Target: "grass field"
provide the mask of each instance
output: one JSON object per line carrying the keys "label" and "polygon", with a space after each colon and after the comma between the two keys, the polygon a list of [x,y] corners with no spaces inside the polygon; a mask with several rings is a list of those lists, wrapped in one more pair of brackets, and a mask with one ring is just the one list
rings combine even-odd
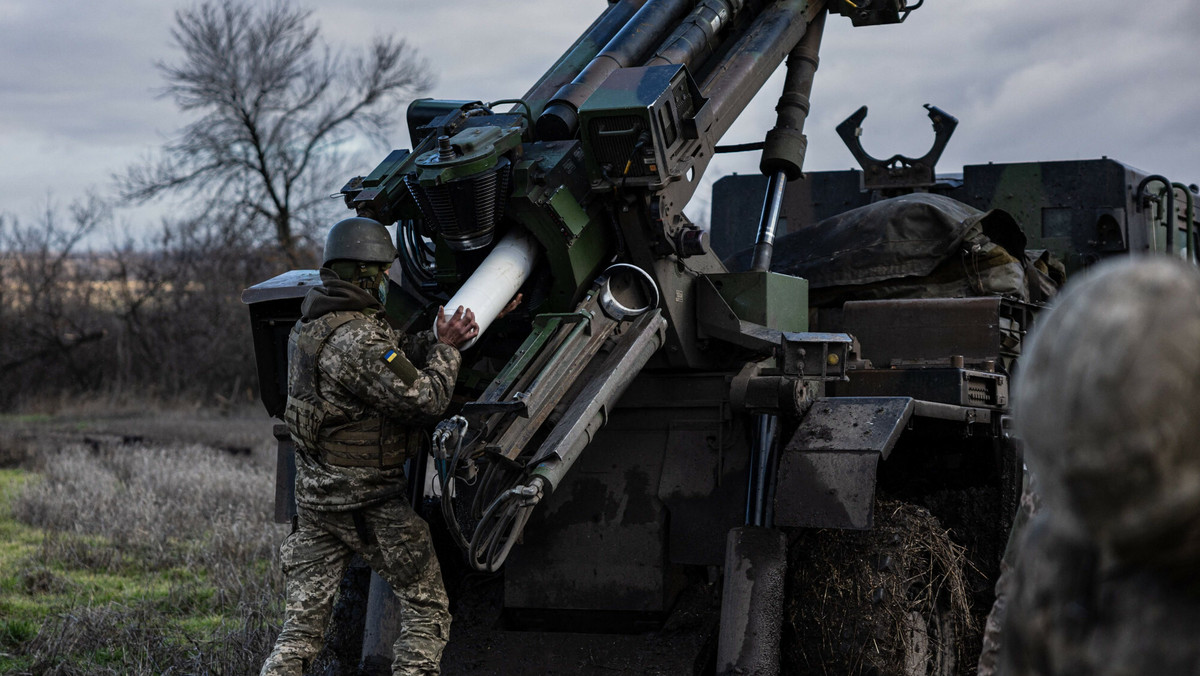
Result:
{"label": "grass field", "polygon": [[256,674],[277,633],[282,607],[282,581],[276,554],[285,529],[270,522],[273,470],[269,420],[198,420],[195,415],[142,416],[111,418],[52,416],[4,417],[0,441],[0,674]]}

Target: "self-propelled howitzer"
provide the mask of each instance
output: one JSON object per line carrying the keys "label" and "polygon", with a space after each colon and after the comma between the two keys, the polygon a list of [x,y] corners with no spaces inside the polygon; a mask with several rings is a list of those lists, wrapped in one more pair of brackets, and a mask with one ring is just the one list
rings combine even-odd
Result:
{"label": "self-propelled howitzer", "polygon": [[[497,101],[417,100],[406,113],[413,150],[395,150],[367,175],[353,178],[340,190],[350,210],[395,227],[400,263],[388,296],[388,314],[402,327],[426,328],[437,305],[473,307],[483,329],[477,343],[465,349],[457,410],[432,430],[429,454],[413,461],[409,476],[415,502],[436,500],[446,530],[475,572],[503,571],[504,605],[513,615],[666,618],[687,578],[724,569],[724,596],[715,661],[718,672],[778,673],[786,538],[777,525],[861,529],[872,527],[875,464],[890,451],[918,407],[911,397],[848,397],[820,405],[858,357],[850,334],[810,332],[806,280],[769,271],[774,233],[785,184],[800,177],[806,146],[803,130],[827,10],[845,14],[857,25],[898,23],[912,11],[903,0],[814,0],[616,0],[523,97]],[[788,72],[775,126],[765,137],[760,168],[769,179],[753,261],[747,270],[729,271],[684,210],[726,131],[785,58]],[[313,275],[292,273],[249,290],[263,384],[279,381],[278,336],[286,332],[289,303]],[[386,586],[374,580],[362,655],[382,654],[390,644]],[[984,402],[924,409],[958,423],[999,427],[1001,417],[974,413],[1008,405],[1001,393]],[[286,517],[290,506],[285,438],[278,513]],[[824,446],[812,442],[814,431],[845,423],[864,434],[829,434]],[[282,396],[264,385],[264,401],[274,414],[282,410]],[[981,377],[987,389],[1004,392],[1003,374]],[[796,452],[788,473],[778,471],[785,447]],[[518,292],[525,301],[502,318],[500,310]]]}

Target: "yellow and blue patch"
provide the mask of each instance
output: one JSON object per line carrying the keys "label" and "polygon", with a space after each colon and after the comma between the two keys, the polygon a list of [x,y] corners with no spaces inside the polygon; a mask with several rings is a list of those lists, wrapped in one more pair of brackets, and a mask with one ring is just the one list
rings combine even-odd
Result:
{"label": "yellow and blue patch", "polygon": [[403,383],[410,385],[416,381],[420,374],[416,368],[405,356],[402,352],[394,349],[389,349],[382,355],[387,368],[400,378]]}

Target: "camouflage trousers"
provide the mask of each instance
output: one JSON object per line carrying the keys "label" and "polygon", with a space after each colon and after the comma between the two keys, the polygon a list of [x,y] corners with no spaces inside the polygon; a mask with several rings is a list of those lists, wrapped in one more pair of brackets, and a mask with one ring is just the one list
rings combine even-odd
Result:
{"label": "camouflage trousers", "polygon": [[393,674],[407,676],[438,675],[441,656],[449,635],[451,617],[439,567],[427,525],[404,500],[396,499],[358,510],[360,521],[356,524],[353,512],[327,512],[299,507],[298,526],[280,548],[286,583],[285,621],[274,648],[260,672],[261,676],[301,676],[321,648],[338,587],[355,553],[359,553],[369,566],[390,585],[400,602],[400,633],[393,646]]}
{"label": "camouflage trousers", "polygon": [[977,676],[995,676],[1000,673],[999,662],[1004,627],[1008,611],[1008,602],[1012,593],[1013,569],[1016,564],[1022,540],[1025,536],[1030,520],[1041,511],[1041,500],[1035,475],[1027,469],[1023,473],[1021,496],[1000,566],[1000,572],[995,587],[995,601],[986,621],[982,642],[982,648],[977,668]]}

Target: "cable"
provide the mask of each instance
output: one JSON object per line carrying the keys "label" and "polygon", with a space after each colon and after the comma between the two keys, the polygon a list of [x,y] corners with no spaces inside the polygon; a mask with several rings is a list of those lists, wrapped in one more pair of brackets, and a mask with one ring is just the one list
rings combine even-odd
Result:
{"label": "cable", "polygon": [[532,513],[533,509],[541,500],[543,483],[541,477],[534,477],[529,484],[516,486],[504,492],[487,509],[476,529],[468,549],[468,561],[474,569],[484,572],[495,572],[502,565],[521,534]]}
{"label": "cable", "polygon": [[446,525],[457,545],[465,551],[468,545],[454,510],[451,483],[456,472],[464,443],[464,438],[470,424],[461,416],[455,416],[439,424],[432,436],[433,444],[438,463],[446,463],[447,455],[446,442],[454,435],[458,436],[454,452],[450,456],[449,464],[444,466],[444,473],[439,472],[442,482],[442,490],[440,504]]}

